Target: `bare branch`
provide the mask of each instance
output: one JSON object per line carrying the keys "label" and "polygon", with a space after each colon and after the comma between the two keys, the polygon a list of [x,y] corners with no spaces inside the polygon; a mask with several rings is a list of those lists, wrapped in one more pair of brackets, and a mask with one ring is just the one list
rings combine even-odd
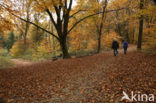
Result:
{"label": "bare branch", "polygon": [[59,11],[58,7],[54,5],[54,6],[57,16],[59,16]]}
{"label": "bare branch", "polygon": [[51,20],[55,27],[56,29],[56,24],[52,15],[50,11],[48,10],[50,9],[46,9],[46,11],[48,14]]}
{"label": "bare branch", "polygon": [[[69,30],[67,34],[69,34],[74,28],[74,27],[78,26],[76,25],[78,24],[84,20],[90,17],[103,13],[104,12],[97,12],[99,13],[92,14],[85,17],[76,22]],[[122,9],[111,10],[105,11],[106,13],[111,12],[117,11],[125,9],[128,9],[126,8],[120,8]]]}
{"label": "bare branch", "polygon": [[67,8],[67,0],[65,0],[65,8]]}
{"label": "bare branch", "polygon": [[84,11],[88,11],[86,10],[78,10],[77,12],[73,13],[70,17],[70,18],[74,16],[80,12]]}
{"label": "bare branch", "polygon": [[70,2],[68,10],[68,15],[70,11],[73,3],[73,0],[70,0]]}

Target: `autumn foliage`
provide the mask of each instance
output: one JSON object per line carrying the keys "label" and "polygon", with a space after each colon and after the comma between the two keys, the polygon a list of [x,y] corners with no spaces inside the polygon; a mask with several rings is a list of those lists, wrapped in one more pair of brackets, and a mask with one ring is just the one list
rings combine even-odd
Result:
{"label": "autumn foliage", "polygon": [[15,43],[11,49],[11,55],[14,57],[18,57],[24,55],[24,45],[22,41],[19,41]]}
{"label": "autumn foliage", "polygon": [[[156,96],[156,55],[156,5],[150,0],[0,0],[0,103],[2,98],[8,103],[120,103],[128,103],[131,101],[120,101],[124,90],[129,96],[131,91],[149,94],[153,94]],[[114,56],[112,52],[112,43],[115,38],[120,45],[118,51],[118,55]],[[128,41],[128,49],[127,54],[123,54],[123,40]],[[135,47],[137,43],[139,47]]]}

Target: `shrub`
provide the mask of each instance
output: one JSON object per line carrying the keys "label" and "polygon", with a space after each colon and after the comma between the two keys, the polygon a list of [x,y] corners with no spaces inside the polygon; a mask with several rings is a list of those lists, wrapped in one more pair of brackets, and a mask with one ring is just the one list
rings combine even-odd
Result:
{"label": "shrub", "polygon": [[7,68],[13,66],[13,62],[11,62],[11,61],[4,57],[0,57],[0,68]]}
{"label": "shrub", "polygon": [[0,48],[0,56],[6,57],[10,55],[9,54],[7,50],[3,48]]}
{"label": "shrub", "polygon": [[11,50],[11,56],[15,57],[19,57],[23,55],[24,53],[24,45],[23,41],[19,41],[17,42],[13,45],[13,46]]}
{"label": "shrub", "polygon": [[15,36],[13,32],[10,32],[10,34],[7,41],[6,40],[5,47],[6,47],[8,51],[8,53],[14,44],[15,42]]}
{"label": "shrub", "polygon": [[32,54],[33,59],[37,59],[35,61],[40,59],[41,60],[47,58],[51,57],[49,56],[52,55],[52,50],[49,45],[48,45],[46,41],[42,41],[41,43],[36,45],[37,46],[33,46],[35,47]]}

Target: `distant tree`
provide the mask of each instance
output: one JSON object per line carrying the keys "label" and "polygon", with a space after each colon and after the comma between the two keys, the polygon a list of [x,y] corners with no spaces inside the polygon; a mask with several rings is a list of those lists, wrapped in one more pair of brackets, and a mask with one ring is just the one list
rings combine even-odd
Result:
{"label": "distant tree", "polygon": [[23,55],[24,55],[25,50],[23,40],[20,40],[15,43],[14,44],[10,50],[12,58],[13,57],[19,57]]}
{"label": "distant tree", "polygon": [[38,44],[42,41],[43,37],[43,33],[45,33],[40,29],[36,27],[34,27],[33,26],[32,31],[30,38],[32,42],[36,44],[37,42]]}
{"label": "distant tree", "polygon": [[[39,44],[43,39],[44,34],[43,36],[44,32],[44,31],[37,27],[33,26],[32,25],[30,38],[32,42],[36,44],[36,43]],[[37,14],[34,15],[34,20],[37,25],[41,25],[41,22],[40,24],[39,20],[41,17],[41,15]]]}
{"label": "distant tree", "polygon": [[[19,7],[18,8],[21,13],[21,16],[27,20],[27,21],[31,20],[31,16],[30,16],[32,13],[31,9],[32,7],[32,0],[16,0],[17,5],[19,3],[21,3],[21,6]],[[21,36],[23,37],[24,47],[25,49],[23,50],[26,50],[28,42],[27,44],[27,41],[28,35],[30,27],[30,26],[29,22],[25,22],[14,19],[15,21],[16,26],[22,35]]]}
{"label": "distant tree", "polygon": [[[102,8],[102,15],[100,25],[97,25],[98,39],[98,44],[97,53],[99,53],[101,49],[101,43],[102,31],[103,27],[104,23],[103,25],[106,13],[105,10],[106,12],[106,8],[109,0],[105,0]],[[100,2],[100,0],[96,0],[99,2]]]}
{"label": "distant tree", "polygon": [[15,41],[15,37],[14,32],[10,32],[10,34],[5,44],[5,46],[8,51],[9,52],[13,45]]}
{"label": "distant tree", "polygon": [[[138,43],[137,48],[140,49],[142,48],[142,41],[143,27],[143,15],[140,16],[139,25],[139,30]],[[144,0],[140,0],[140,10],[144,9],[143,8],[143,6]]]}

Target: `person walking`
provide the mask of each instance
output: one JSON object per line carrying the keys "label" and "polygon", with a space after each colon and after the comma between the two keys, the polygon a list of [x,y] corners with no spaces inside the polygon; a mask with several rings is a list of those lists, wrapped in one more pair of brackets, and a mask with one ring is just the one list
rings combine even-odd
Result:
{"label": "person walking", "polygon": [[117,49],[119,48],[119,43],[118,43],[116,38],[115,37],[112,44],[112,48],[114,51],[114,55],[115,57],[118,53]]}
{"label": "person walking", "polygon": [[125,39],[123,43],[124,54],[127,54],[128,43]]}

